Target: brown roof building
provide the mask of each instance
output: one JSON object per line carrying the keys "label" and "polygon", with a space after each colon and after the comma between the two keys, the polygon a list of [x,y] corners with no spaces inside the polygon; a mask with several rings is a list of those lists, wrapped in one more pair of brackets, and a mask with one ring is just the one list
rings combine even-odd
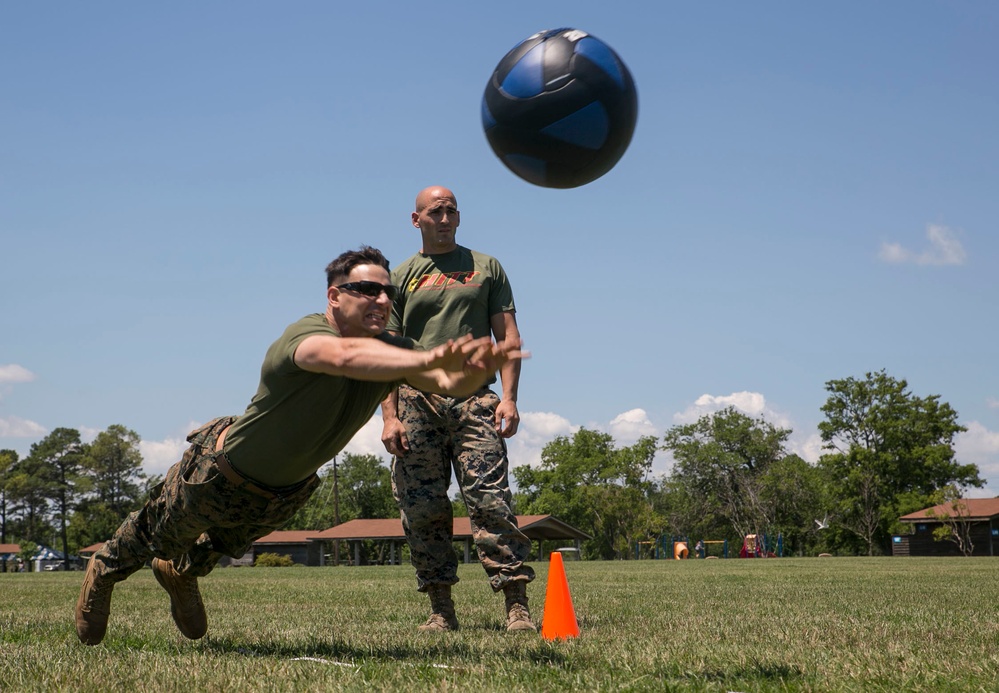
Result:
{"label": "brown roof building", "polygon": [[961,556],[962,552],[956,541],[935,539],[933,531],[947,524],[963,533],[970,543],[971,550],[970,555],[979,556],[999,556],[999,497],[993,498],[963,499],[933,506],[901,516],[898,520],[911,528],[911,533],[893,536],[893,556]]}
{"label": "brown roof building", "polygon": [[[255,542],[252,549],[253,557],[266,552],[288,555],[297,563],[308,565],[326,565],[329,544],[337,541],[348,542],[352,549],[354,565],[361,564],[361,543],[368,540],[386,543],[389,554],[384,562],[395,564],[401,559],[401,549],[406,541],[401,519],[363,519],[353,520],[322,531],[275,531]],[[591,538],[589,535],[549,515],[517,515],[518,525],[523,533],[532,540],[538,542],[537,556],[541,556],[541,542],[547,540],[569,542],[578,550],[580,541]],[[466,517],[455,517],[453,521],[453,541],[464,543],[464,560],[467,564],[471,561],[473,541],[470,520]]]}

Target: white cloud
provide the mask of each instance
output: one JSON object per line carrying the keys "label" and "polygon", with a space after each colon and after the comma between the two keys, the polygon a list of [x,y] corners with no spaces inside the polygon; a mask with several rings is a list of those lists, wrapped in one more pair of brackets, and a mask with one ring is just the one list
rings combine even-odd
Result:
{"label": "white cloud", "polygon": [[4,396],[5,392],[10,391],[10,384],[30,382],[36,378],[35,374],[19,365],[15,364],[9,364],[5,365],[0,365],[0,399]]}
{"label": "white cloud", "polygon": [[19,365],[15,364],[8,364],[6,365],[0,365],[0,384],[10,383],[29,382],[35,379],[35,374]]}
{"label": "white cloud", "polygon": [[541,463],[541,453],[545,445],[558,436],[570,436],[578,430],[579,426],[571,424],[569,420],[557,414],[548,412],[521,412],[521,420],[517,435],[507,440],[511,468],[525,464],[536,466]]}
{"label": "white cloud", "polygon": [[817,432],[802,438],[792,433],[788,441],[787,446],[788,452],[796,454],[806,461],[812,464],[816,463],[822,455],[828,452],[822,448],[823,443],[821,437]]}
{"label": "white cloud", "polygon": [[[525,464],[536,465],[541,462],[541,452],[544,446],[560,435],[571,435],[580,427],[572,425],[566,418],[553,413],[539,412],[521,412],[521,421],[516,435],[507,440],[508,450],[511,468]],[[371,454],[380,457],[387,462],[390,458],[381,441],[382,421],[380,414],[376,414],[363,426],[345,448],[344,452],[355,454]]]}
{"label": "white cloud", "polygon": [[999,399],[993,397],[989,397],[986,401],[986,405],[990,408],[999,408]]}
{"label": "white cloud", "polygon": [[791,431],[786,447],[787,452],[796,454],[809,463],[814,464],[824,452],[821,438],[817,432],[812,433],[797,431],[791,418],[787,415],[769,406],[763,393],[743,391],[721,396],[706,394],[702,395],[688,408],[673,415],[674,422],[678,424],[688,424],[726,408],[731,407],[752,418],[761,418],[779,428],[787,429]]}
{"label": "white cloud", "polygon": [[149,475],[164,475],[171,466],[180,461],[188,445],[184,437],[170,438],[160,441],[140,441],[139,448],[144,460],[143,469]]}
{"label": "white cloud", "polygon": [[[965,425],[968,430],[955,436],[954,447],[957,461],[961,463],[972,463],[978,466],[981,477],[992,483],[999,483],[999,432],[991,431],[978,421],[973,421]],[[999,488],[988,487],[984,489],[972,489],[970,496],[994,496],[999,495]]]}
{"label": "white cloud", "polygon": [[883,261],[894,264],[939,265],[963,265],[966,259],[966,253],[960,241],[956,232],[946,226],[929,224],[926,231],[926,236],[929,242],[929,247],[920,252],[910,250],[897,243],[882,243],[878,256]]}
{"label": "white cloud", "polygon": [[147,475],[164,475],[171,466],[180,461],[188,445],[186,439],[187,433],[201,425],[197,422],[189,422],[187,426],[183,428],[183,432],[174,437],[169,437],[160,441],[141,440],[139,444],[139,449],[143,459],[143,468]]}
{"label": "white cloud", "polygon": [[[540,462],[542,447],[559,435],[570,435],[579,428],[557,414],[540,412],[521,412],[521,421],[517,433],[513,438],[507,439],[511,466],[518,466],[522,464],[535,464]],[[390,457],[381,442],[382,424],[381,414],[375,414],[355,435],[343,451],[359,455],[370,454],[388,461]]]}
{"label": "white cloud", "polygon": [[679,424],[693,423],[702,417],[729,407],[733,407],[748,416],[755,418],[763,418],[774,425],[783,428],[793,428],[789,417],[769,407],[763,394],[754,392],[742,391],[726,395],[716,396],[708,394],[701,395],[689,408],[673,415],[674,421]]}
{"label": "white cloud", "polygon": [[381,441],[381,435],[383,428],[381,415],[377,412],[355,435],[344,449],[344,452],[356,455],[374,455],[388,461],[390,457]]}
{"label": "white cloud", "polygon": [[38,438],[46,435],[47,431],[44,427],[36,422],[13,416],[11,417],[0,418],[0,437],[34,438]]}
{"label": "white cloud", "polygon": [[660,433],[657,428],[649,419],[645,409],[636,408],[618,415],[609,423],[609,432],[614,438],[617,446],[626,446],[634,444],[641,436],[656,436]]}
{"label": "white cloud", "polygon": [[106,429],[102,429],[84,426],[80,426],[77,430],[79,431],[82,442],[87,443],[93,442],[99,433]]}

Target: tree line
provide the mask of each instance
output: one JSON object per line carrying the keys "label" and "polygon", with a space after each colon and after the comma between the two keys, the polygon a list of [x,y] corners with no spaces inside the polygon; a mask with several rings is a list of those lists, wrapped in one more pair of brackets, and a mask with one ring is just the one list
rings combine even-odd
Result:
{"label": "tree line", "polygon": [[64,568],[70,569],[69,556],[80,549],[108,539],[127,514],[140,506],[148,489],[159,481],[158,477],[149,477],[143,472],[138,434],[120,425],[113,425],[97,435],[92,443],[83,443],[78,430],[58,427],[42,440],[32,445],[27,456],[22,459],[14,450],[0,450],[0,543],[16,543],[22,546],[21,558],[27,561],[38,545],[60,549],[64,556]]}
{"label": "tree line", "polygon": [[[953,437],[966,429],[957,423],[957,412],[936,395],[917,397],[906,383],[881,371],[825,383],[828,394],[819,431],[825,452],[814,465],[786,449],[792,431],[731,408],[700,417],[696,422],[672,427],[662,437],[646,436],[629,446],[618,447],[610,434],[582,428],[570,436],[558,436],[543,448],[540,465],[514,467],[516,513],[550,514],[592,536],[583,545],[584,556],[593,559],[627,559],[652,556],[665,537],[726,541],[737,548],[746,534],[781,536],[785,555],[812,555],[822,552],[872,555],[890,553],[891,535],[901,530],[896,518],[983,485],[977,466],[956,461]],[[160,480],[143,475],[136,433],[116,424],[85,445],[76,430],[60,428],[33,446],[24,460],[11,450],[0,451],[0,543],[15,541],[59,546],[66,555],[108,538],[127,513],[138,508],[149,488]],[[321,470],[322,486],[292,520],[287,529],[324,529],[351,519],[397,517],[388,466],[378,456],[346,454]],[[669,473],[655,478],[651,468],[658,452],[667,452],[675,461]],[[455,515],[465,514],[461,500],[455,497]],[[373,544],[365,552],[384,550]]]}

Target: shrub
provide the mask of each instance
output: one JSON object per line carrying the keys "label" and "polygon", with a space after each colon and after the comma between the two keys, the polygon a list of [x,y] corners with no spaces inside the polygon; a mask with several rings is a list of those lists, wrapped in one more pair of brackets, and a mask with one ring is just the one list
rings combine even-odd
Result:
{"label": "shrub", "polygon": [[295,564],[290,556],[272,553],[262,553],[255,558],[254,567],[290,567]]}

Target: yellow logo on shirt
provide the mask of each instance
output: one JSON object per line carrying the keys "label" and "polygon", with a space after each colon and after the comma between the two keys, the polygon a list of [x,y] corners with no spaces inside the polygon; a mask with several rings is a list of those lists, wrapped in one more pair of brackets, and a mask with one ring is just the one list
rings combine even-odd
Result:
{"label": "yellow logo on shirt", "polygon": [[477,286],[481,284],[474,284],[471,280],[482,273],[473,269],[472,271],[461,271],[442,273],[429,273],[412,279],[407,286],[407,291],[411,293],[418,290],[444,290],[461,286]]}

